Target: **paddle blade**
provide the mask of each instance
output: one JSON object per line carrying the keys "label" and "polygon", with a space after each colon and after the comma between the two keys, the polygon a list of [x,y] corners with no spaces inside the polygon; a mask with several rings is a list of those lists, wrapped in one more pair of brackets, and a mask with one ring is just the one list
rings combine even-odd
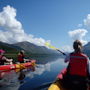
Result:
{"label": "paddle blade", "polygon": [[58,49],[50,44],[51,43],[46,42],[45,45],[46,46],[52,49],[56,49],[54,50]]}
{"label": "paddle blade", "polygon": [[64,55],[67,55],[64,53],[59,49],[53,46],[48,42],[46,42],[45,45],[46,46],[50,48],[58,51]]}

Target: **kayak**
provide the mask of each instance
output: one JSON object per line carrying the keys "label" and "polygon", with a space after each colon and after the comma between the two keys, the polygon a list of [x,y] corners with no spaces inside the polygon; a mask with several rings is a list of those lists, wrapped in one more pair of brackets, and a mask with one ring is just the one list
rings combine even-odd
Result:
{"label": "kayak", "polygon": [[2,65],[0,66],[0,70],[1,72],[11,70],[19,69],[23,69],[29,67],[30,67],[30,68],[35,66],[36,60],[31,60],[31,61],[24,63],[15,64],[7,65]]}
{"label": "kayak", "polygon": [[60,73],[60,75],[59,73],[55,81],[49,86],[48,90],[67,90],[61,85],[63,84],[59,81],[63,79],[63,75],[65,74],[66,70],[67,69],[63,69]]}
{"label": "kayak", "polygon": [[63,77],[66,73],[67,69],[66,71],[66,68],[62,70],[58,75],[55,81],[49,86],[48,90],[90,90],[90,85],[89,85],[86,87],[85,88],[82,84],[81,86],[81,83],[75,82],[77,83],[71,84],[69,84],[69,80],[67,84],[64,80],[64,77]]}
{"label": "kayak", "polygon": [[56,82],[52,83],[48,89],[49,90],[67,90],[63,87],[62,86],[58,80]]}

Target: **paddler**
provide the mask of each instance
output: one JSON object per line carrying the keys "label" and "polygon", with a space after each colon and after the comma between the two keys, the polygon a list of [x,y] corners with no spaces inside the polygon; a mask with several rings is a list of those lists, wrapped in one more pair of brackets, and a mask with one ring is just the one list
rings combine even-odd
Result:
{"label": "paddler", "polygon": [[71,53],[66,57],[65,62],[69,62],[67,69],[67,75],[66,80],[67,78],[67,83],[65,83],[69,85],[69,84],[71,85],[70,88],[71,86],[72,88],[72,84],[70,84],[71,83],[74,82],[79,83],[77,82],[81,83],[79,86],[81,85],[82,87],[83,88],[79,90],[87,90],[87,78],[89,75],[89,60],[88,56],[83,53],[82,52],[82,44],[79,40],[75,40],[73,44],[73,46],[74,52]]}
{"label": "paddler", "polygon": [[7,63],[12,64],[13,59],[9,59],[4,56],[5,51],[1,49],[0,50],[0,65],[4,65],[5,62],[9,62]]}
{"label": "paddler", "polygon": [[22,50],[18,53],[18,59],[19,63],[23,63],[27,61],[31,61],[29,59],[25,59],[25,52],[26,51]]}

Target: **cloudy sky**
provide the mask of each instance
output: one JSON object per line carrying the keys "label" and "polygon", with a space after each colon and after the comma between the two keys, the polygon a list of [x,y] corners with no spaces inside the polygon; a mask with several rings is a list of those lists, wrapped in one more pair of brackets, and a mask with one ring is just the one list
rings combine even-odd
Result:
{"label": "cloudy sky", "polygon": [[9,43],[14,43],[24,41],[28,41],[35,44],[43,46],[44,44],[45,46],[45,42],[49,42],[56,47],[61,49],[64,50],[70,50],[72,45],[72,42],[77,39],[81,40],[84,45],[88,42],[90,41],[90,4],[90,0],[50,0],[10,0],[0,0],[0,40],[1,41]]}

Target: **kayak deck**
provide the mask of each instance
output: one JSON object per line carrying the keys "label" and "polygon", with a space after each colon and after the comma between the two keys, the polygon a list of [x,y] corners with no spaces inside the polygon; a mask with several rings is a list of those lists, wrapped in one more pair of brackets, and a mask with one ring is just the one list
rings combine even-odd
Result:
{"label": "kayak deck", "polygon": [[[74,80],[65,79],[64,76],[66,73],[66,69],[64,69],[60,72],[62,73],[59,73],[55,81],[56,82],[54,82],[49,86],[48,90],[90,90],[90,84],[87,80],[87,82],[82,81]],[[70,76],[70,78],[71,78],[71,77]]]}
{"label": "kayak deck", "polygon": [[57,80],[53,83],[52,83],[48,89],[49,90],[66,90],[62,85],[61,81],[60,83],[59,80]]}

